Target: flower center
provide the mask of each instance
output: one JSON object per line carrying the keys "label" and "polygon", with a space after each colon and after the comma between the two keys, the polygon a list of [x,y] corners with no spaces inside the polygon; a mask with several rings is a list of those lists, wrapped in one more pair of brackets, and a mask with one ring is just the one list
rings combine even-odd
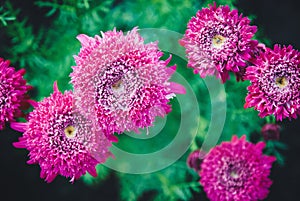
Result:
{"label": "flower center", "polygon": [[226,38],[220,35],[215,35],[212,39],[212,46],[215,48],[221,48],[224,44],[226,40]]}
{"label": "flower center", "polygon": [[69,126],[65,128],[64,132],[67,138],[74,138],[76,134],[76,130],[75,127],[71,126]]}
{"label": "flower center", "polygon": [[239,176],[236,171],[232,171],[231,170],[230,175],[233,179],[235,179],[239,178]]}
{"label": "flower center", "polygon": [[118,80],[117,82],[113,83],[111,87],[114,92],[118,92],[122,91],[124,87],[122,79]]}
{"label": "flower center", "polygon": [[276,85],[280,88],[283,88],[287,86],[288,84],[288,80],[284,77],[277,77],[275,80]]}

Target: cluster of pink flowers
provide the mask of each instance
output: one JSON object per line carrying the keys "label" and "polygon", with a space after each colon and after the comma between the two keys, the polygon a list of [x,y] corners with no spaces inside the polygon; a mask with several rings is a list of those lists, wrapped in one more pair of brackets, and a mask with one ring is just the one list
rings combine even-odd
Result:
{"label": "cluster of pink flowers", "polygon": [[[230,73],[235,75],[237,81],[244,80],[250,81],[244,107],[248,108],[252,107],[259,112],[259,117],[274,116],[278,122],[286,118],[295,120],[300,113],[300,53],[291,46],[283,46],[276,44],[273,49],[252,39],[257,31],[256,26],[251,26],[248,18],[238,14],[238,10],[232,10],[227,6],[218,6],[214,3],[207,8],[200,9],[193,18],[188,22],[186,31],[183,37],[178,43],[185,48],[189,67],[193,68],[195,74],[199,74],[203,78],[209,75],[217,76],[224,84],[229,78]],[[224,201],[237,200],[246,201],[261,200],[267,197],[268,189],[272,182],[268,177],[275,157],[264,155],[263,150],[265,146],[265,142],[260,142],[256,145],[246,141],[246,135],[239,139],[235,135],[230,142],[223,142],[209,151],[206,155],[200,150],[195,150],[187,157],[187,165],[199,173],[200,181],[209,199],[213,201]],[[264,125],[261,131],[262,136],[265,141],[279,139],[280,125],[269,123]]]}
{"label": "cluster of pink flowers", "polygon": [[[185,93],[184,87],[169,80],[176,70],[176,66],[167,67],[171,59],[171,55],[167,60],[160,59],[163,55],[156,42],[145,44],[136,27],[126,34],[115,29],[92,37],[82,34],[77,37],[83,47],[75,58],[76,63],[70,76],[74,91],[60,92],[55,81],[52,94],[39,102],[29,100],[26,94],[30,87],[23,78],[25,70],[15,71],[14,67],[9,67],[9,62],[0,58],[0,130],[4,128],[6,122],[10,122],[12,128],[23,133],[14,146],[18,148],[26,148],[29,152],[28,164],[38,164],[41,169],[40,177],[51,183],[58,175],[70,178],[71,183],[88,172],[93,176],[97,176],[95,165],[105,162],[112,154],[109,149],[113,142],[117,142],[116,135],[130,130],[138,133],[140,129],[151,127],[157,115],[163,117],[171,111],[170,99],[176,95]],[[234,73],[237,80],[247,80],[251,81],[246,98],[245,108],[254,107],[261,117],[273,115],[279,120],[296,118],[300,113],[300,53],[291,46],[276,45],[271,49],[253,39],[258,28],[250,25],[250,20],[227,6],[218,6],[214,4],[199,11],[188,23],[185,35],[179,42],[186,50],[189,66],[202,77],[214,75],[224,83],[230,78],[230,73]],[[213,201],[239,200],[250,201],[264,199],[272,182],[268,177],[275,157],[263,155],[264,142],[253,144],[246,141],[246,137],[233,136],[231,142],[224,142],[210,150],[207,154],[196,149],[188,158],[188,166],[196,170],[201,177],[200,181],[209,199]],[[279,139],[279,127],[275,124],[267,124],[261,131],[265,140]],[[34,110],[25,115],[21,110],[30,103]],[[26,117],[26,122],[16,122],[17,117]]]}
{"label": "cluster of pink flowers", "polygon": [[245,108],[252,107],[258,111],[260,117],[264,117],[268,115],[274,115],[276,119],[281,121],[285,118],[296,118],[300,113],[300,53],[291,46],[285,46],[275,45],[273,49],[267,47],[263,44],[258,44],[258,42],[252,39],[256,31],[256,26],[250,26],[250,20],[246,17],[239,15],[237,10],[232,10],[227,6],[218,6],[214,4],[197,12],[196,16],[189,21],[187,27],[184,37],[180,40],[180,44],[185,47],[188,60],[188,66],[192,67],[195,73],[199,73],[202,78],[208,75],[215,75],[224,82],[229,79],[229,73],[232,72],[236,75],[237,80],[250,80],[251,84],[248,88],[248,94],[246,98]]}
{"label": "cluster of pink flowers", "polygon": [[153,125],[156,116],[164,116],[171,111],[170,99],[174,97],[176,93],[185,93],[184,87],[179,84],[169,81],[177,66],[166,67],[171,59],[171,55],[166,61],[160,59],[164,55],[158,48],[157,43],[150,43],[146,44],[135,28],[126,34],[121,31],[114,30],[101,33],[101,37],[97,35],[93,38],[82,34],[77,37],[83,46],[75,59],[76,63],[70,76],[75,91],[67,91],[62,93],[58,90],[57,83],[54,83],[54,92],[48,97],[39,102],[27,100],[33,107],[33,111],[27,114],[26,122],[14,122],[14,116],[18,116],[21,111],[20,107],[25,99],[25,94],[30,87],[26,85],[26,81],[22,77],[24,70],[16,72],[12,67],[8,67],[9,63],[0,59],[1,92],[0,107],[1,116],[0,128],[2,129],[6,121],[11,121],[11,128],[23,133],[18,142],[13,143],[16,148],[26,148],[29,152],[28,164],[39,164],[41,170],[40,177],[51,183],[59,175],[69,178],[72,183],[88,172],[93,176],[97,176],[95,166],[100,163],[104,163],[109,157],[113,156],[109,149],[113,141],[117,141],[116,133],[120,134],[126,131],[134,131],[138,133],[140,128],[146,128]]}

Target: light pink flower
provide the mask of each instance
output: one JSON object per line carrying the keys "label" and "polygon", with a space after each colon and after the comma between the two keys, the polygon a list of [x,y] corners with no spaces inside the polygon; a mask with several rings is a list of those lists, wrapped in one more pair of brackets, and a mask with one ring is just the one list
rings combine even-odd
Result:
{"label": "light pink flower", "polygon": [[166,66],[169,62],[171,58],[167,59],[166,61],[160,60],[163,54],[158,48],[157,43],[152,43],[144,44],[144,40],[138,33],[136,27],[125,35],[120,31],[115,30],[101,33],[101,37],[97,35],[93,38],[82,34],[77,37],[83,45],[77,57],[75,56],[76,63],[71,74],[71,82],[74,86],[74,91],[76,100],[76,104],[81,111],[84,112],[89,119],[96,119],[100,127],[111,140],[117,140],[113,137],[114,132],[121,133],[125,131],[133,131],[138,132],[138,129],[148,127],[152,125],[156,116],[162,116],[171,111],[171,106],[168,104],[170,99],[177,93],[185,93],[184,88],[180,85],[169,81],[170,77],[175,71],[175,66],[167,68]]}

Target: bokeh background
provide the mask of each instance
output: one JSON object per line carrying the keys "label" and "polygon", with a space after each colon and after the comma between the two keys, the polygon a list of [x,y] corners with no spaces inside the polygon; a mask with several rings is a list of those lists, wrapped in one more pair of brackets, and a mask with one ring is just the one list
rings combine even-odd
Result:
{"label": "bokeh background", "polygon": [[[56,79],[61,90],[72,90],[68,76],[74,63],[72,56],[79,52],[80,44],[75,38],[80,32],[93,36],[101,31],[111,30],[115,27],[119,30],[127,31],[136,26],[140,28],[163,28],[183,34],[189,19],[200,9],[213,1],[147,0],[124,1],[52,0],[39,1],[35,0],[2,0],[0,6],[0,16],[7,12],[5,23],[0,22],[0,56],[11,61],[12,66],[18,68],[26,68],[27,72],[25,79],[35,88],[30,93],[32,98],[39,101],[51,93],[53,83]],[[198,176],[186,167],[185,162],[187,155],[194,149],[201,145],[207,129],[210,117],[209,98],[202,95],[207,93],[207,89],[199,77],[193,74],[191,69],[186,68],[186,61],[175,56],[171,64],[177,64],[179,73],[188,81],[197,96],[201,114],[197,120],[199,125],[197,136],[191,147],[177,163],[157,173],[142,175],[135,175],[121,174],[99,165],[99,178],[93,179],[87,175],[73,184],[63,177],[57,177],[52,183],[48,184],[39,178],[39,167],[35,165],[26,165],[28,151],[24,150],[18,150],[11,145],[21,134],[10,129],[9,125],[0,134],[0,140],[1,200],[66,200],[99,200],[103,201],[134,200],[207,200],[201,188],[196,185]],[[227,4],[238,9],[245,15],[250,16],[252,23],[258,26],[259,32],[256,36],[258,40],[272,46],[276,43],[288,45],[293,45],[296,49],[300,50],[300,21],[299,2],[295,0],[255,0],[251,1],[243,0],[218,0],[217,4]],[[288,148],[278,150],[277,155],[281,162],[274,164],[271,175],[273,183],[267,200],[272,201],[282,200],[289,201],[298,201],[299,197],[300,164],[299,160],[300,146],[300,119],[291,121],[285,120],[279,123],[282,127],[280,141]],[[249,139],[253,141],[259,140],[259,131],[265,120],[258,118],[256,112],[252,110],[244,110],[243,106],[247,83],[237,83],[232,78],[225,86],[227,95],[228,111],[226,122],[220,141],[230,139],[232,134],[242,135],[247,134]],[[176,98],[172,102],[173,111],[168,115],[167,125],[162,132],[149,142],[130,138],[125,135],[120,136],[117,146],[128,151],[138,153],[151,151],[155,148],[159,149],[172,141],[176,132],[176,125],[179,117],[185,108],[180,108]],[[166,53],[165,58],[170,54]]]}

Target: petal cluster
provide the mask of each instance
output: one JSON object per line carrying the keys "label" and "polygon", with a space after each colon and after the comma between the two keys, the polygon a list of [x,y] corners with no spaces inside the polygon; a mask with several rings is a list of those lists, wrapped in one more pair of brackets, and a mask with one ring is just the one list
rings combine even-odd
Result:
{"label": "petal cluster", "polygon": [[203,186],[208,198],[212,201],[250,201],[261,200],[267,197],[269,191],[268,189],[273,182],[268,178],[272,164],[275,160],[275,157],[271,156],[263,155],[262,151],[265,146],[265,142],[260,142],[256,144],[253,144],[245,140],[246,136],[245,135],[239,139],[237,136],[234,136],[230,142],[223,142],[219,145],[213,148],[204,159],[201,165],[200,178],[201,176],[200,182]]}
{"label": "petal cluster", "polygon": [[267,50],[259,55],[253,65],[248,67],[246,71],[246,79],[250,79],[251,84],[248,88],[248,94],[246,98],[245,108],[253,107],[258,111],[261,118],[269,115],[273,115],[280,121],[285,118],[296,118],[300,113],[300,53],[291,46],[283,46],[275,45],[273,49],[267,48]]}
{"label": "petal cluster", "polygon": [[23,79],[23,74],[24,76],[26,70],[22,69],[18,71],[15,71],[14,67],[10,67],[10,62],[0,58],[0,131],[5,127],[5,123],[11,121],[15,121],[15,117],[22,116],[21,107],[25,105],[27,99],[26,94],[29,89],[32,87],[26,84],[26,80]]}
{"label": "petal cluster", "polygon": [[99,36],[91,37],[82,34],[77,37],[83,45],[77,57],[75,55],[76,66],[73,66],[73,71],[71,74],[71,82],[74,87],[74,91],[77,107],[86,114],[87,118],[92,120],[96,119],[99,126],[111,140],[115,140],[112,135],[116,132],[121,133],[125,131],[133,131],[138,132],[138,128],[144,128],[152,125],[156,116],[163,116],[172,110],[168,103],[170,98],[174,96],[174,93],[184,93],[184,88],[180,85],[168,81],[176,68],[167,66],[171,58],[164,61],[159,59],[164,55],[158,48],[157,43],[152,43],[144,44],[144,40],[138,33],[136,28],[125,34],[121,31],[114,30],[103,33]]}
{"label": "petal cluster", "polygon": [[261,133],[265,141],[272,140],[279,140],[280,136],[280,129],[282,128],[279,126],[281,125],[268,123],[264,125],[261,130]]}
{"label": "petal cluster", "polygon": [[188,22],[187,29],[184,36],[180,41],[180,44],[185,47],[188,60],[188,66],[193,68],[195,74],[199,73],[201,77],[205,77],[208,75],[214,75],[221,79],[224,83],[229,77],[229,72],[240,73],[247,65],[247,61],[251,59],[251,55],[258,43],[257,41],[251,39],[257,30],[255,26],[250,26],[250,20],[246,17],[239,15],[237,10],[230,10],[229,6],[221,6],[217,7],[216,4],[198,11],[195,17],[194,17]]}
{"label": "petal cluster", "polygon": [[17,130],[25,133],[19,138],[19,142],[15,142],[14,146],[18,148],[26,148],[29,152],[29,164],[39,164],[41,171],[40,176],[48,182],[53,181],[58,174],[71,179],[71,182],[79,178],[87,172],[94,176],[97,175],[95,167],[98,163],[103,163],[111,154],[108,149],[112,145],[97,127],[93,126],[92,122],[85,119],[76,109],[73,104],[74,102],[72,91],[67,91],[63,94],[60,92],[55,83],[53,94],[40,102],[34,104],[34,110],[28,114],[28,122],[24,123],[12,123],[11,127]]}
{"label": "petal cluster", "polygon": [[206,154],[204,151],[198,149],[194,151],[188,156],[186,163],[187,162],[188,167],[192,168],[193,169],[197,172],[200,170],[200,167],[203,159]]}

